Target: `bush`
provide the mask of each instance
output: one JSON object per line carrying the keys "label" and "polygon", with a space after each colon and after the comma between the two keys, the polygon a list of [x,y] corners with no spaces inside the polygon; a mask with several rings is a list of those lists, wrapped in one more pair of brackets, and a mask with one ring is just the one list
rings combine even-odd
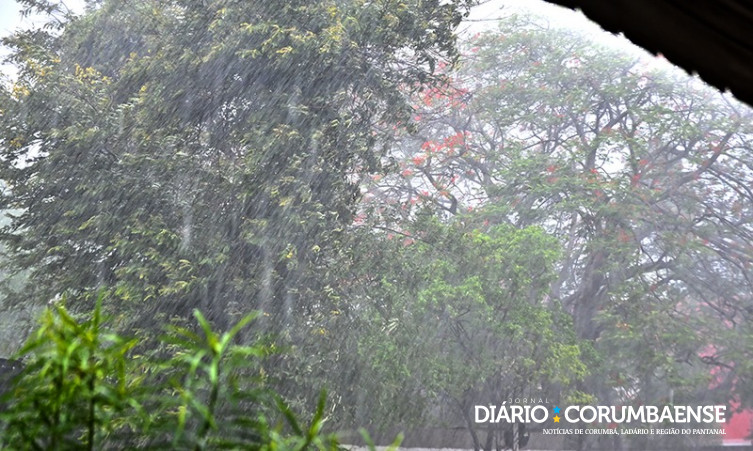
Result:
{"label": "bush", "polygon": [[17,356],[25,361],[26,366],[12,381],[2,400],[6,407],[0,415],[0,446],[12,449],[122,449],[127,448],[297,450],[306,449],[333,450],[338,448],[337,436],[323,433],[325,397],[323,392],[309,426],[304,427],[297,417],[279,396],[265,387],[262,375],[255,365],[270,352],[270,348],[258,343],[248,346],[233,345],[234,336],[254,319],[254,315],[246,316],[226,333],[217,334],[199,311],[193,312],[198,324],[198,333],[187,328],[169,327],[158,353],[167,357],[148,359],[133,354],[139,342],[108,331],[102,313],[102,296],[99,296],[92,312],[79,321],[66,309],[63,302],[45,310],[41,323]]}

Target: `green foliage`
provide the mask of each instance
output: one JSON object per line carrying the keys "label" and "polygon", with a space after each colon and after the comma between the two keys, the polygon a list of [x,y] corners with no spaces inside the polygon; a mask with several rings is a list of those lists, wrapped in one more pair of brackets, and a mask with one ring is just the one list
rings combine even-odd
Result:
{"label": "green foliage", "polygon": [[[42,301],[33,302],[27,298],[27,302],[14,304],[0,301],[0,355],[7,356],[14,354],[22,345],[26,336],[33,326],[37,316],[44,306]],[[17,270],[6,253],[5,246],[0,245],[0,299],[4,299],[9,295],[22,291],[27,281],[27,272]],[[7,226],[11,222],[8,216],[19,212],[9,212],[0,215],[0,228]]]}
{"label": "green foliage", "polygon": [[79,323],[61,304],[43,312],[40,326],[18,354],[34,356],[11,391],[10,403],[2,415],[5,425],[2,441],[13,448],[46,449],[69,449],[79,447],[94,449],[112,430],[114,423],[123,410],[129,408],[135,381],[126,381],[126,355],[136,342],[102,331],[101,300],[100,296],[91,317]]}
{"label": "green foliage", "polygon": [[[562,251],[551,263],[557,275],[550,279],[546,294],[559,313],[572,319],[579,361],[588,371],[584,380],[561,381],[569,390],[561,402],[614,404],[683,402],[689,404],[753,403],[750,379],[753,269],[753,194],[749,188],[753,183],[753,110],[683,74],[660,69],[656,61],[637,54],[627,54],[572,31],[555,29],[529,17],[512,17],[499,23],[499,30],[476,35],[462,45],[466,52],[450,82],[414,97],[420,127],[390,154],[397,170],[369,180],[362,222],[398,232],[409,230],[412,219],[429,214],[454,222],[470,211],[491,230],[499,224],[525,230],[533,225],[556,239]],[[480,300],[478,278],[461,284],[447,283],[446,275],[457,270],[444,262],[430,273],[443,276],[423,298],[427,305],[468,297]],[[549,348],[554,355],[567,356],[576,350],[553,342]],[[590,436],[578,448],[614,448],[615,443],[595,443]],[[507,332],[518,340],[528,328],[517,328],[514,321]],[[556,381],[557,371],[542,374],[542,380]],[[525,355],[520,355],[521,369],[528,369]],[[531,280],[523,271],[519,280]]]}
{"label": "green foliage", "polygon": [[[375,133],[375,124],[409,124],[411,111],[405,91],[419,91],[439,78],[432,70],[438,60],[456,58],[453,32],[471,2],[326,0],[322,2],[213,0],[158,3],[142,0],[131,2],[107,1],[94,3],[81,18],[59,17],[60,30],[17,34],[5,40],[20,76],[12,85],[3,86],[0,125],[1,178],[14,188],[1,193],[0,207],[22,211],[3,234],[17,266],[34,271],[33,297],[47,300],[66,290],[74,307],[77,293],[103,286],[109,289],[108,311],[124,313],[118,319],[124,329],[143,328],[144,332],[175,315],[187,321],[193,308],[201,307],[211,321],[226,327],[251,310],[265,311],[274,325],[296,318],[307,301],[298,297],[300,284],[315,287],[319,280],[314,275],[349,223],[359,192],[352,174],[377,168],[389,133]],[[28,7],[48,11],[56,2],[28,0]]]}
{"label": "green foliage", "polygon": [[[325,419],[347,426],[466,417],[472,404],[534,392],[578,403],[662,400],[669,393],[688,402],[708,396],[724,402],[733,389],[744,404],[750,399],[751,249],[751,113],[740,105],[571,34],[544,29],[522,17],[503,22],[499,31],[473,37],[455,80],[440,68],[456,59],[453,32],[470,0],[187,1],[90,1],[86,14],[75,18],[55,0],[23,0],[28,9],[50,13],[50,26],[6,38],[20,76],[0,89],[0,207],[15,213],[0,235],[15,272],[30,271],[33,285],[4,301],[5,305],[39,305],[66,293],[67,307],[54,306],[24,348],[29,365],[11,394],[3,419],[8,447],[293,448],[330,448],[336,441],[321,433]],[[261,359],[274,351],[257,339],[273,332],[289,353]],[[394,130],[414,130],[420,128],[393,149]],[[291,412],[305,409],[316,412],[306,426]],[[329,411],[318,393],[323,382],[333,396]],[[126,339],[114,332],[126,330],[141,340]],[[261,312],[249,332],[250,311]],[[162,340],[155,337],[164,324],[171,324]]]}
{"label": "green foliage", "polygon": [[[402,229],[405,220],[430,209],[447,218],[476,209],[490,225],[539,226],[557,238],[564,251],[555,264],[558,275],[550,285],[550,294],[572,318],[577,337],[591,343],[587,361],[592,376],[579,388],[606,402],[659,402],[672,395],[696,402],[722,402],[734,395],[752,400],[745,370],[751,344],[750,333],[753,250],[751,243],[753,146],[752,110],[728,97],[700,85],[697,80],[658,69],[654,61],[621,52],[573,32],[544,27],[529,17],[513,17],[500,23],[499,31],[478,34],[465,43],[466,54],[451,84],[415,97],[422,121],[417,137],[411,136],[394,156],[402,171],[373,182],[369,193],[380,202],[387,193],[395,199],[391,205],[369,204],[363,210],[394,229]],[[709,389],[712,372],[718,381]]]}
{"label": "green foliage", "polygon": [[325,412],[325,393],[321,394],[309,426],[305,426],[281,398],[265,387],[263,379],[251,369],[259,359],[269,354],[270,348],[259,344],[247,346],[235,345],[233,341],[240,330],[255,318],[249,314],[227,332],[218,334],[197,310],[194,315],[200,327],[198,333],[186,328],[172,327],[164,338],[170,357],[148,363],[132,353],[138,340],[124,338],[109,331],[101,312],[103,296],[99,295],[91,314],[80,320],[73,317],[61,303],[45,311],[39,328],[19,353],[25,358],[26,367],[3,398],[6,408],[0,416],[2,431],[2,446],[12,449],[93,449],[133,447],[163,449],[183,449],[336,450],[338,441],[335,435],[324,434]]}
{"label": "green foliage", "polygon": [[[357,385],[369,393],[369,399],[351,414],[362,419],[364,408],[374,423],[418,424],[465,421],[474,403],[497,401],[560,386],[567,388],[587,374],[569,316],[544,295],[553,276],[552,264],[559,254],[559,244],[537,227],[518,229],[507,225],[484,226],[471,214],[446,225],[429,216],[416,220],[400,239],[391,233],[360,237],[361,261],[351,268],[348,294],[358,307],[357,330],[352,333],[357,344],[361,376]],[[438,416],[437,406],[451,413]]]}
{"label": "green foliage", "polygon": [[[297,409],[314,405],[321,378],[331,362],[344,363],[331,342],[309,344],[310,337],[329,340],[354,310],[340,288],[339,260],[359,197],[358,174],[379,170],[395,129],[411,128],[410,96],[444,79],[434,68],[457,59],[454,30],[472,2],[465,0],[192,1],[90,1],[84,14],[75,18],[56,0],[22,0],[28,11],[49,13],[50,26],[14,34],[3,41],[19,77],[0,86],[0,177],[10,188],[0,193],[0,208],[18,212],[0,235],[15,268],[29,271],[34,282],[22,293],[3,300],[6,305],[20,305],[28,299],[43,304],[65,292],[68,312],[88,312],[90,290],[104,290],[110,329],[142,337],[134,351],[136,374],[145,381],[133,389],[173,386],[141,402],[138,415],[107,422],[127,437],[130,430],[162,430],[160,445],[206,444],[234,434],[215,430],[236,423],[217,420],[218,411],[243,419],[242,409],[258,407],[253,399],[217,404],[226,389],[232,399],[238,377],[256,378],[268,384],[284,381]],[[191,312],[198,307],[204,314],[203,322],[227,331],[250,311],[261,311],[253,331],[241,330],[234,340],[242,344],[274,332],[292,354],[268,359],[254,368],[223,371],[221,362],[239,351],[204,329],[193,330]],[[174,325],[170,341],[157,343],[157,332],[167,323]],[[336,398],[341,412],[351,399]],[[136,433],[131,446],[141,446]]]}

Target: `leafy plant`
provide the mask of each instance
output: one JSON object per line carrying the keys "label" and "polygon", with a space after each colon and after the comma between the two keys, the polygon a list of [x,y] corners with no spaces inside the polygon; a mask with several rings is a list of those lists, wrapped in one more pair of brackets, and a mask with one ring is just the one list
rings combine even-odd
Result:
{"label": "leafy plant", "polygon": [[73,317],[63,305],[66,299],[43,312],[40,326],[18,353],[22,356],[29,356],[27,364],[5,397],[8,405],[1,417],[4,423],[2,443],[9,446],[32,449],[62,449],[77,448],[94,449],[111,431],[116,419],[124,410],[138,408],[138,404],[132,395],[139,381],[127,377],[127,353],[137,342],[102,330],[101,297],[100,295],[90,316],[80,321]]}
{"label": "leafy plant", "polygon": [[0,415],[1,446],[13,449],[48,449],[161,448],[202,450],[207,449],[250,449],[267,450],[338,449],[338,440],[335,434],[324,434],[326,394],[322,391],[310,424],[306,426],[280,396],[265,387],[263,374],[254,374],[254,364],[272,351],[272,347],[261,344],[241,345],[233,343],[238,332],[254,320],[255,314],[247,315],[225,333],[217,333],[199,311],[193,312],[199,326],[197,331],[182,327],[170,327],[162,342],[164,346],[156,354],[168,357],[148,359],[133,354],[139,340],[125,338],[109,331],[102,313],[103,294],[99,294],[91,313],[78,319],[65,308],[65,298],[45,311],[39,327],[18,354],[27,364],[2,397],[8,408]]}

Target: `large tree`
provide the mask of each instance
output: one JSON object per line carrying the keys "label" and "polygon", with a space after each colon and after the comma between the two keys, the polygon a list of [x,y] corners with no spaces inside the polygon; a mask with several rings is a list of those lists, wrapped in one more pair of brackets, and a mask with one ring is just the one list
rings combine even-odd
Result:
{"label": "large tree", "polygon": [[374,130],[377,123],[408,123],[410,109],[404,93],[420,91],[434,81],[435,60],[455,57],[453,30],[463,16],[466,1],[241,1],[90,1],[85,14],[75,17],[56,1],[26,0],[27,7],[51,14],[48,28],[16,33],[4,41],[13,51],[9,59],[18,68],[18,78],[3,85],[0,125],[1,179],[7,183],[0,206],[20,211],[3,235],[19,268],[31,268],[33,281],[23,297],[47,300],[67,291],[71,299],[94,288],[105,288],[130,316],[123,322],[146,327],[154,317],[184,316],[197,305],[223,327],[244,311],[257,308],[278,324],[311,307],[298,294],[320,282],[306,275],[310,269],[326,264],[325,256],[349,221],[358,192],[353,173],[377,168],[383,140]]}
{"label": "large tree", "polygon": [[361,246],[363,254],[353,268],[347,292],[360,310],[358,348],[360,376],[358,386],[368,388],[367,392],[374,400],[356,405],[355,414],[364,408],[379,414],[369,420],[403,424],[456,426],[464,425],[470,433],[475,449],[493,450],[495,429],[474,423],[474,404],[501,404],[515,398],[547,397],[547,393],[562,392],[562,399],[574,399],[573,381],[582,379],[587,371],[581,360],[582,352],[567,314],[547,297],[548,285],[554,276],[552,265],[559,253],[559,245],[539,227],[516,228],[510,225],[485,225],[478,215],[465,215],[443,224],[434,217],[423,215],[398,232],[377,234]]}
{"label": "large tree", "polygon": [[380,217],[385,227],[396,227],[428,205],[445,218],[481,208],[489,224],[538,225],[558,237],[565,251],[558,264],[559,276],[550,284],[551,296],[571,313],[578,336],[591,342],[598,352],[591,364],[592,376],[585,385],[602,403],[657,402],[710,403],[735,399],[750,405],[752,281],[753,159],[753,111],[733,99],[702,86],[697,80],[656,68],[649,59],[597,45],[581,35],[548,28],[527,19],[513,18],[501,24],[499,31],[478,35],[469,41],[461,69],[452,82],[416,97],[420,131],[391,156],[400,173],[373,179],[362,214]]}

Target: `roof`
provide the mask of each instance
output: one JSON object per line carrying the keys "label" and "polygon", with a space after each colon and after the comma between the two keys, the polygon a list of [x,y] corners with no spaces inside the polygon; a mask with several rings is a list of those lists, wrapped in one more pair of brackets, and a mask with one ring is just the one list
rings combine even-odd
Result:
{"label": "roof", "polygon": [[547,0],[546,1],[573,9],[580,9],[588,17],[609,31],[623,34],[634,43],[654,53],[661,53],[670,61],[692,73],[698,73],[704,81],[722,90],[728,89],[739,99],[753,105],[753,2],[748,0]]}

